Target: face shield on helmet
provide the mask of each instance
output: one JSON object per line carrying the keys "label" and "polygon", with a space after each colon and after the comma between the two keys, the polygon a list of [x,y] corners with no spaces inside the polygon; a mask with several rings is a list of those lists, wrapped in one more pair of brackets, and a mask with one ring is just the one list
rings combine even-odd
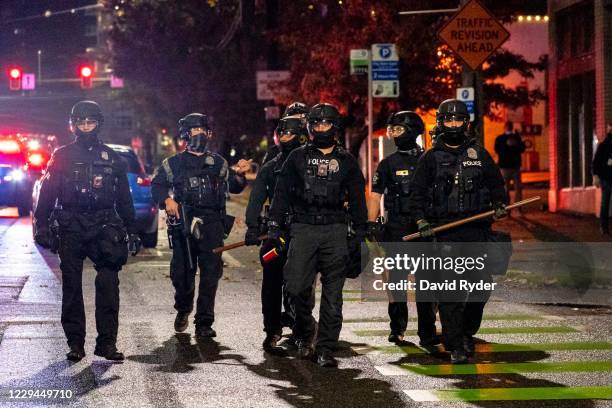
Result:
{"label": "face shield on helmet", "polygon": [[293,116],[281,119],[275,131],[275,133],[279,140],[279,145],[283,153],[287,154],[294,149],[305,143],[307,139],[306,132],[302,119],[297,116]]}
{"label": "face shield on helmet", "polygon": [[312,107],[308,115],[307,126],[309,137],[313,144],[314,145],[319,148],[328,148],[333,146],[336,142],[336,137],[339,130],[340,122],[340,115],[336,107],[330,104],[322,103]]}
{"label": "face shield on helmet", "polygon": [[69,119],[69,126],[72,133],[76,136],[78,140],[91,144],[97,142],[97,136],[103,124],[103,116],[99,105],[93,101],[80,101],[74,105],[71,111]]}
{"label": "face shield on helmet", "polygon": [[206,115],[194,113],[186,116],[179,121],[179,135],[180,139],[185,141],[186,143],[187,150],[198,153],[204,153],[207,149],[209,140],[212,138],[212,132],[208,125],[208,121]]}

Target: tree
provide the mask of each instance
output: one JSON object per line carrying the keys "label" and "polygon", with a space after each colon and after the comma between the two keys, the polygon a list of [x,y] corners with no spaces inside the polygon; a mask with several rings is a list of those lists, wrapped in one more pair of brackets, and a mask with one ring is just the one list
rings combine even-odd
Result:
{"label": "tree", "polygon": [[[289,86],[290,94],[278,101],[285,103],[292,99],[302,99],[309,103],[324,101],[337,104],[349,117],[351,149],[355,155],[366,136],[365,121],[366,114],[367,86],[365,78],[349,75],[348,56],[351,49],[368,47],[373,43],[396,43],[400,54],[400,98],[396,100],[375,100],[375,127],[381,127],[389,110],[399,109],[433,109],[444,99],[452,97],[461,79],[461,66],[452,53],[437,37],[437,32],[450,15],[434,14],[402,17],[397,13],[406,8],[406,2],[395,0],[372,2],[364,0],[336,1],[314,0],[305,3],[285,0],[280,8],[282,14],[279,20],[292,23],[282,25],[267,34],[269,39],[277,41],[292,74]],[[500,84],[487,82],[484,86],[486,114],[495,118],[494,108],[500,105],[512,107],[535,103],[545,97],[540,90],[509,89]],[[506,75],[514,69],[526,77],[532,77],[535,70],[542,70],[545,66],[544,60],[531,64],[522,57],[502,49],[490,58],[482,71],[485,81]],[[409,2],[410,10],[455,8],[458,3],[445,0],[416,0]],[[515,1],[502,5],[492,1],[486,2],[504,21],[509,21],[511,12],[517,10]]]}

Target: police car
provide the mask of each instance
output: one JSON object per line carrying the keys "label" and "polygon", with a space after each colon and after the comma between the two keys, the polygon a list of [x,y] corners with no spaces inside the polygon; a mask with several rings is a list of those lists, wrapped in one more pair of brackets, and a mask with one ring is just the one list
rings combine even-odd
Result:
{"label": "police car", "polygon": [[10,135],[0,135],[0,207],[17,207],[19,216],[26,216],[30,215],[31,203],[30,197],[32,192],[33,179],[29,171],[29,167],[27,149],[18,137]]}

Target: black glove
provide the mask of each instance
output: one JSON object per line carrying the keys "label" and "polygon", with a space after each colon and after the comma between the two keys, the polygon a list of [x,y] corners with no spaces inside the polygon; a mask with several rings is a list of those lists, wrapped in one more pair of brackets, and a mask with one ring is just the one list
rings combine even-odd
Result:
{"label": "black glove", "polygon": [[367,225],[367,231],[366,236],[369,241],[371,241],[382,242],[383,238],[382,236],[383,234],[383,229],[381,224],[377,222],[368,222]]}
{"label": "black glove", "polygon": [[[370,255],[368,253],[362,254],[361,251],[362,244],[365,240],[366,232],[364,231],[356,231],[355,236],[349,239],[347,243],[348,247],[348,253],[349,259],[346,268],[346,277],[351,279],[355,279],[360,275],[362,271],[361,266],[361,261],[362,257],[367,257]],[[365,246],[365,250],[367,251],[367,246]]]}
{"label": "black glove", "polygon": [[259,245],[260,245],[261,241],[259,238],[259,228],[257,228],[249,227],[246,232],[245,235],[244,241],[246,246]]}
{"label": "black glove", "polygon": [[496,220],[498,220],[507,216],[508,216],[508,211],[505,204],[501,202],[499,202],[494,204],[494,209],[495,213],[493,217]]}
{"label": "black glove", "polygon": [[417,223],[418,230],[421,235],[421,237],[426,238],[432,237],[434,236],[434,232],[431,225],[427,220],[423,219],[419,220]]}
{"label": "black glove", "polygon": [[273,221],[268,222],[268,230],[267,237],[265,244],[268,247],[272,248],[276,248],[279,252],[284,250],[284,242],[285,242],[282,238],[282,234],[279,225]]}
{"label": "black glove", "polygon": [[136,256],[140,250],[141,248],[141,240],[137,233],[135,234],[131,233],[133,234],[129,234],[128,241],[128,249],[132,256]]}
{"label": "black glove", "polygon": [[51,232],[48,228],[44,227],[39,227],[36,232],[34,239],[36,244],[46,249],[51,249],[52,247],[52,237]]}

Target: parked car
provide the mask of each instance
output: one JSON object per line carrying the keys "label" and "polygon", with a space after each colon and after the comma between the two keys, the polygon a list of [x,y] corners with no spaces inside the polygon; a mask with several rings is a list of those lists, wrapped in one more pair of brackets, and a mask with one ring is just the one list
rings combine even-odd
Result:
{"label": "parked car", "polygon": [[[143,164],[138,157],[129,146],[109,144],[108,146],[118,153],[124,161],[126,165],[128,179],[135,209],[135,219],[139,235],[142,241],[143,246],[147,248],[152,248],[156,247],[158,240],[158,211],[157,206],[153,201],[151,191],[151,179],[146,175]],[[32,203],[35,210],[39,194],[41,182],[40,179],[34,185],[32,196]]]}
{"label": "parked car", "polygon": [[31,204],[30,198],[34,179],[28,170],[27,151],[25,147],[18,138],[10,135],[0,135],[0,207],[17,207],[19,216],[26,216],[30,214]]}

